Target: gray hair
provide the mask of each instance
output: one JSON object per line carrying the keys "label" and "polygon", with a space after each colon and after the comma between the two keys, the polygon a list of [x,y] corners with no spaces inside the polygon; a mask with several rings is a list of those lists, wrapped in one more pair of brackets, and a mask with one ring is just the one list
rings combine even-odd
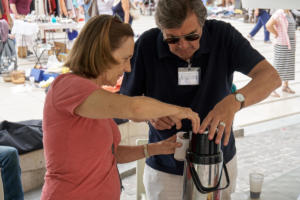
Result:
{"label": "gray hair", "polygon": [[190,13],[193,12],[197,17],[200,25],[203,27],[205,21],[207,16],[207,11],[201,0],[159,0],[158,3],[155,14],[155,20],[158,27],[162,30],[162,29],[166,29],[179,28]]}

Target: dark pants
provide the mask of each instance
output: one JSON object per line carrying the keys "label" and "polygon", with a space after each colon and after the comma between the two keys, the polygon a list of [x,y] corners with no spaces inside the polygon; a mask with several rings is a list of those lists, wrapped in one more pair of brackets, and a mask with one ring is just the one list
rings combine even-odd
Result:
{"label": "dark pants", "polygon": [[0,163],[2,180],[3,184],[4,194],[4,199],[7,200],[22,200],[24,199],[22,186],[21,181],[21,170],[19,164],[18,152],[15,148],[6,146],[0,146]]}
{"label": "dark pants", "polygon": [[259,31],[262,26],[264,26],[264,41],[269,41],[269,33],[267,29],[266,28],[266,24],[270,17],[270,15],[265,11],[264,10],[258,18],[257,24],[255,26],[250,33],[251,37],[255,36],[255,34]]}

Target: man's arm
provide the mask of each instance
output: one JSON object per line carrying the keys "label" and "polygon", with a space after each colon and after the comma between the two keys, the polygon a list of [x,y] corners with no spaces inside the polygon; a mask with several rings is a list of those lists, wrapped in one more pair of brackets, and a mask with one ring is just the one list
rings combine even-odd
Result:
{"label": "man's arm", "polygon": [[12,12],[14,15],[15,19],[18,19],[19,17],[19,15],[16,8],[16,4],[14,3],[10,3],[10,8]]}
{"label": "man's arm", "polygon": [[[244,106],[246,107],[252,105],[261,101],[270,95],[269,94],[281,85],[281,80],[277,72],[267,60],[263,60],[257,64],[247,75],[253,79],[244,87],[237,91],[243,94],[245,98]],[[232,94],[227,96],[216,105],[203,121],[200,128],[200,132],[204,132],[207,127],[210,126],[209,140],[214,138],[216,128],[218,128],[217,138],[216,138],[215,142],[218,143],[220,142],[224,132],[225,132],[224,145],[227,146],[230,136],[231,128],[234,117],[236,113],[240,110],[241,106],[240,102],[235,99],[235,95]],[[220,122],[224,122],[227,126],[219,126]]]}
{"label": "man's arm", "polygon": [[239,92],[245,95],[245,106],[249,106],[259,102],[263,100],[270,95],[271,92],[273,91],[277,88],[281,86],[281,80],[279,75],[272,65],[268,62],[268,61],[264,60],[260,62],[250,71],[251,72],[247,75],[253,79],[246,85],[246,86],[239,90],[237,91]]}

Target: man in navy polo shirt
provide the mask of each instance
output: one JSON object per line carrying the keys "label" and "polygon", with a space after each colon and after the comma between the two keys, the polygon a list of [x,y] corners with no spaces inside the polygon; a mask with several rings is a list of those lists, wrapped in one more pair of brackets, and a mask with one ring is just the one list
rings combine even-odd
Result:
{"label": "man in navy polo shirt", "polygon": [[[281,82],[277,71],[256,50],[252,48],[248,41],[234,28],[230,24],[215,20],[206,20],[206,9],[201,0],[159,0],[156,10],[155,17],[158,28],[151,29],[142,34],[135,44],[135,52],[131,62],[133,72],[125,74],[121,89],[121,93],[132,96],[143,95],[155,98],[168,103],[190,107],[199,114],[202,120],[200,133],[210,126],[209,139],[213,139],[216,133],[215,143],[221,143],[230,178],[230,186],[222,192],[223,200],[230,199],[230,194],[234,191],[237,173],[235,140],[231,128],[235,114],[242,108],[257,103],[265,98],[275,89],[280,86]],[[180,200],[182,195],[183,169],[183,162],[175,161],[173,155],[151,156],[146,161],[144,176],[144,183],[148,200]],[[149,143],[162,140],[169,137],[177,132],[171,119],[167,118],[152,119],[149,124]],[[253,79],[245,86],[232,94],[231,90],[233,74],[237,70]],[[189,124],[183,121],[183,130],[190,129]]]}

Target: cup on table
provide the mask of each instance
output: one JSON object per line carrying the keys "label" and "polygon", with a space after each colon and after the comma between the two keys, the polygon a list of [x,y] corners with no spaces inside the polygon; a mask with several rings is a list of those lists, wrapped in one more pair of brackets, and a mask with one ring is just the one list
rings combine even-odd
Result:
{"label": "cup on table", "polygon": [[250,198],[253,199],[258,199],[260,198],[261,190],[262,192],[262,187],[264,179],[264,175],[263,174],[254,172],[255,173],[250,173],[249,177],[250,183]]}

